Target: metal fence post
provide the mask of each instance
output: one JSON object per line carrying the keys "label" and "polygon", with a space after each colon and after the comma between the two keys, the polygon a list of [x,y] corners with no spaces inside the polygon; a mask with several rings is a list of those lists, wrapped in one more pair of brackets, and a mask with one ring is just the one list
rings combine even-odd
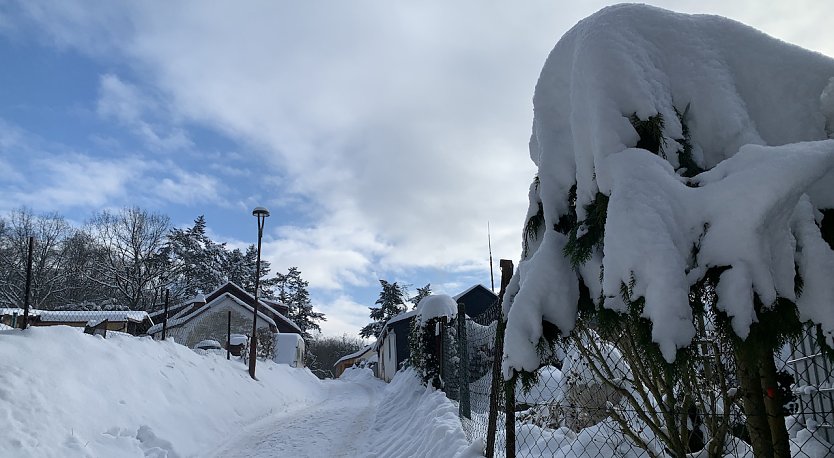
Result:
{"label": "metal fence post", "polygon": [[505,397],[505,411],[506,413],[505,420],[506,448],[505,453],[507,458],[514,458],[516,449],[515,440],[515,391],[516,379],[514,376],[512,379],[504,383]]}
{"label": "metal fence post", "polygon": [[29,317],[31,280],[32,276],[33,251],[34,249],[34,237],[30,235],[28,243],[28,249],[27,266],[26,277],[23,320],[21,329],[26,329],[28,325]]}
{"label": "metal fence post", "polygon": [[437,383],[436,389],[437,388],[445,391],[444,374],[442,373],[444,365],[443,342],[443,331],[446,327],[447,323],[447,319],[445,316],[439,318],[435,323],[434,354],[435,352],[436,371],[437,371],[435,383]]}
{"label": "metal fence post", "polygon": [[230,360],[230,345],[231,323],[231,311],[230,309],[227,313],[227,339],[226,343],[227,351],[227,360]]}
{"label": "metal fence post", "polygon": [[465,304],[461,302],[458,305],[457,321],[459,372],[458,382],[459,398],[459,416],[471,419],[471,409],[469,383],[469,365],[468,346],[466,330],[466,321]]}
{"label": "metal fence post", "polygon": [[163,316],[162,339],[162,340],[166,340],[167,326],[168,317],[169,297],[169,291],[170,290],[166,289],[164,309]]}

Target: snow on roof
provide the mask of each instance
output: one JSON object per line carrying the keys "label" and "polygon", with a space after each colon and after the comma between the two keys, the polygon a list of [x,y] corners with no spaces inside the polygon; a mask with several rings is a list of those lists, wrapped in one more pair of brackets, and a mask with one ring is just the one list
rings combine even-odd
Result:
{"label": "snow on roof", "polygon": [[[222,300],[222,298],[226,297],[253,313],[254,310],[251,306],[232,294],[227,292],[218,297],[195,310],[181,316],[176,315],[168,320],[167,324],[168,328],[180,326],[211,308]],[[273,326],[277,326],[273,319],[266,315],[259,307],[258,313],[259,319],[262,319]],[[148,334],[152,334],[162,330],[163,323],[157,323],[148,330]]]}
{"label": "snow on roof", "polygon": [[[302,332],[297,324],[271,306],[269,303],[284,305],[277,301],[269,300],[268,304],[265,299],[260,298],[258,299],[259,307],[263,307],[273,314],[280,318],[300,333]],[[227,285],[231,285],[238,289],[242,293],[254,301],[254,296],[232,281],[226,283],[208,295],[209,297]]]}
{"label": "snow on roof", "polygon": [[393,317],[387,321],[385,325],[386,327],[391,324],[410,318],[416,315],[417,313],[417,309],[402,313]]}
{"label": "snow on roof", "polygon": [[[29,309],[29,316],[40,316],[41,321],[54,322],[87,322],[91,320],[128,321],[142,322],[146,319],[150,320],[149,314],[145,311],[124,310],[120,311],[108,310],[49,310]],[[12,315],[16,313],[23,316],[23,309],[13,308],[0,308],[0,315]]]}
{"label": "snow on roof", "polygon": [[140,322],[150,318],[146,311],[134,311],[130,310],[122,311],[83,311],[61,310],[59,311],[40,311],[40,317],[41,321],[58,322],[87,322],[91,320],[128,321]]}
{"label": "snow on roof", "polygon": [[[185,308],[168,320],[168,327],[180,325],[199,314],[205,307],[209,307],[215,301],[225,296],[231,297],[238,303],[244,306],[252,312],[253,308],[227,291],[198,309],[187,314],[184,313]],[[260,298],[258,299],[259,309],[259,316],[263,316],[271,324],[277,326],[274,320],[262,314],[261,309],[265,310],[277,317],[294,329],[301,333],[300,327],[293,321],[275,309],[269,304],[284,305],[277,301],[267,300]],[[189,305],[195,303],[205,302],[206,298],[214,295],[219,292],[228,285],[233,286],[239,293],[244,295],[254,302],[254,296],[235,283],[230,281],[220,286],[207,295],[198,294],[195,298],[180,305]],[[160,332],[162,328],[162,323],[158,323],[148,330],[148,334]],[[181,316],[176,316],[180,314],[184,314]]]}
{"label": "snow on roof", "polygon": [[359,350],[350,354],[346,355],[342,357],[334,363],[334,366],[338,365],[341,362],[358,357],[362,355],[373,348],[373,344],[366,346]]}
{"label": "snow on roof", "polygon": [[[753,293],[768,305],[780,296],[797,302],[801,317],[820,324],[831,346],[834,339],[834,253],[822,240],[813,218],[817,208],[834,208],[834,142],[834,95],[834,59],[783,42],[737,22],[716,16],[679,14],[644,5],[610,6],[578,23],[560,39],[546,61],[535,89],[530,156],[538,168],[537,180],[530,186],[528,221],[543,208],[543,233],[531,239],[507,292],[504,372],[536,369],[540,363],[534,343],[541,338],[543,318],[567,333],[575,326],[579,293],[577,275],[581,275],[593,298],[606,298],[602,306],[619,311],[627,310],[620,296],[621,284],[634,284],[632,296],[645,298],[644,316],[653,322],[652,337],[667,360],[674,360],[676,349],[689,345],[695,333],[688,297],[689,288],[709,266],[731,266],[720,277],[717,308],[726,312],[737,335],[745,337],[754,318]],[[602,249],[575,269],[563,254],[569,236],[552,229],[573,207],[580,222],[600,194],[608,197]],[[641,137],[633,125],[650,122],[650,118],[662,120],[658,155],[636,146]],[[805,288],[798,299],[793,291],[797,266]],[[693,246],[700,247],[696,260],[690,255]],[[707,171],[690,179],[700,168]]]}
{"label": "snow on roof", "polygon": [[480,284],[475,284],[468,288],[462,292],[452,297],[457,301],[461,299],[460,298],[464,296],[473,290],[479,287],[480,287],[493,294],[494,294],[490,289]]}
{"label": "snow on roof", "polygon": [[419,303],[416,309],[419,322],[421,327],[425,325],[429,320],[442,317],[453,318],[457,315],[457,301],[450,296],[443,294],[425,296]]}
{"label": "snow on roof", "polygon": [[[19,315],[23,315],[25,309],[19,308],[0,308],[0,315],[12,315],[16,314]],[[39,314],[40,311],[35,309],[30,309],[29,314],[31,316]]]}

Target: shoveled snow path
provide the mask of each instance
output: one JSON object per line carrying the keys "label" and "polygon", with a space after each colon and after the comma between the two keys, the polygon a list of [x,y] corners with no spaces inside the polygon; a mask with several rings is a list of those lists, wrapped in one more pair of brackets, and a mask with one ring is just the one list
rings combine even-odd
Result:
{"label": "shoveled snow path", "polygon": [[226,443],[214,456],[219,457],[352,457],[367,454],[362,446],[364,433],[370,428],[384,383],[376,381],[355,381],[333,380],[327,382],[326,398],[321,402],[284,415],[280,414],[261,420]]}

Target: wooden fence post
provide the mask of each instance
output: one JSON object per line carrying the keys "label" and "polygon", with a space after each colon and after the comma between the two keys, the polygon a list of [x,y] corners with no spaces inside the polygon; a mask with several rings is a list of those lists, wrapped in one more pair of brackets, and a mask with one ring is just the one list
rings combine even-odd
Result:
{"label": "wooden fence post", "polygon": [[[488,430],[487,437],[486,456],[490,458],[495,457],[495,447],[500,394],[502,389],[501,376],[501,362],[503,354],[503,343],[505,326],[505,322],[503,318],[503,314],[500,310],[497,320],[492,376],[490,394],[490,408],[488,420]],[[506,289],[513,274],[513,265],[512,260],[500,259],[501,277],[501,288],[499,294],[499,304],[503,305],[503,301]],[[509,443],[509,431],[507,431],[508,438],[507,442]],[[512,442],[514,446],[514,430]],[[515,451],[513,447],[513,457]]]}

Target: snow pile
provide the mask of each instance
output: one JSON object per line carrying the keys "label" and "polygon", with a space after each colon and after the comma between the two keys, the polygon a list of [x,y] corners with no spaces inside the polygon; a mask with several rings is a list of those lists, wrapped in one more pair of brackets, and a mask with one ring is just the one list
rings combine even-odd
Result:
{"label": "snow pile", "polygon": [[417,305],[417,319],[421,327],[425,326],[431,319],[445,317],[451,319],[457,316],[457,302],[450,296],[443,294],[425,296]]}
{"label": "snow pile", "polygon": [[563,373],[558,368],[551,366],[543,366],[537,370],[537,378],[535,383],[526,391],[521,384],[516,384],[516,403],[535,404],[545,404],[559,402],[564,398],[564,392]]}
{"label": "snow pile", "polygon": [[391,457],[473,457],[482,456],[483,443],[477,441],[470,445],[462,428],[455,405],[440,391],[422,385],[419,378],[413,370],[409,369],[398,373],[385,388],[372,429],[373,433],[367,448],[374,456]]}
{"label": "snow pile", "polygon": [[[541,219],[540,231],[525,234],[526,251],[508,291],[504,371],[536,369],[540,363],[535,348],[542,334],[542,319],[557,325],[562,332],[569,332],[575,324],[579,293],[577,276],[581,276],[597,304],[617,311],[627,309],[620,295],[626,284],[630,299],[645,298],[644,316],[653,322],[652,336],[667,360],[673,361],[677,349],[688,345],[695,333],[688,298],[689,289],[711,267],[730,267],[720,276],[718,307],[730,315],[735,333],[744,338],[755,319],[754,292],[769,307],[778,297],[796,301],[802,318],[821,324],[830,345],[834,345],[834,282],[834,253],[820,237],[818,209],[834,208],[834,140],[830,140],[834,106],[834,60],[776,40],[742,24],[715,16],[677,14],[644,5],[618,5],[601,10],[566,33],[547,59],[536,88],[530,154],[538,169],[538,178],[531,187],[528,220]],[[563,228],[570,215],[574,195],[578,239],[589,232],[587,209],[602,199],[608,202],[601,250],[592,250],[589,259],[574,269],[564,253],[570,237]],[[660,133],[654,149],[634,128],[638,123],[653,123]],[[795,297],[795,265],[804,281],[803,296]]]}
{"label": "snow pile", "polygon": [[373,370],[369,368],[365,367],[349,367],[340,375],[339,379],[347,381],[359,381],[369,379],[374,379]]}
{"label": "snow pile", "polygon": [[210,353],[202,355],[173,342],[108,334],[108,339],[84,334],[76,328],[57,326],[0,331],[0,441],[6,454],[17,457],[112,456],[204,456],[222,440],[258,418],[274,413],[300,409],[322,397],[322,384],[307,370],[294,369],[269,362],[258,362],[258,382],[250,378],[244,364]]}

